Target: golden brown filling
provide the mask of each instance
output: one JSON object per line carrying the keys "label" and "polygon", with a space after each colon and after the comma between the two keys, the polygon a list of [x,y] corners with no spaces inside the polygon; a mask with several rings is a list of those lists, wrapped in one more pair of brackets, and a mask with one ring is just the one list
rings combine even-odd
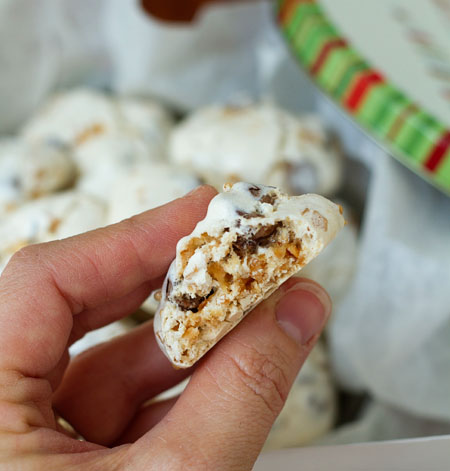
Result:
{"label": "golden brown filling", "polygon": [[[193,313],[186,317],[186,326],[198,327],[202,321],[201,316],[195,315],[203,311],[205,306],[212,303],[219,304],[223,310],[232,303],[238,303],[239,299],[254,294],[258,294],[270,283],[274,283],[295,265],[301,267],[304,263],[301,240],[295,238],[295,234],[280,222],[270,225],[262,225],[249,235],[239,235],[231,245],[227,254],[221,262],[208,262],[208,273],[214,281],[210,292],[206,295],[194,295],[190,293],[178,294],[170,299],[183,311]],[[220,240],[212,237],[205,233],[198,237],[192,239],[186,249],[181,252],[183,270],[197,249],[205,245],[216,246],[220,245]],[[278,264],[276,273],[270,276],[268,270],[268,253],[278,259]],[[245,261],[250,270],[248,276],[243,277],[239,273],[239,268]],[[268,248],[270,252],[258,253],[258,247]],[[208,321],[215,317],[214,313],[207,312]],[[171,283],[167,293],[169,297],[172,290]],[[188,328],[185,335],[191,335]],[[220,313],[217,317],[224,316]]]}

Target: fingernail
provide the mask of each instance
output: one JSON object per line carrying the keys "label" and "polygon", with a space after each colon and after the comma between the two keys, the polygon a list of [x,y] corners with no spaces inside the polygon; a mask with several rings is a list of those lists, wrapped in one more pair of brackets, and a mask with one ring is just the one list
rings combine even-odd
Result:
{"label": "fingernail", "polygon": [[314,284],[306,282],[300,282],[287,291],[277,305],[276,310],[277,319],[279,324],[284,331],[297,342],[302,345],[306,345],[313,337],[321,331],[331,311],[331,303],[328,295],[318,286]]}

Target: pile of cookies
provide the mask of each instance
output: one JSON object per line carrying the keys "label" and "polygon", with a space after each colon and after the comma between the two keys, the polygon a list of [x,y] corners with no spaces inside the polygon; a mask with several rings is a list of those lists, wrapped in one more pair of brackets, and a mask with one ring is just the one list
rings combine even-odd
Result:
{"label": "pile of cookies", "polygon": [[[0,273],[14,253],[25,245],[58,239],[116,222],[179,197],[202,183],[209,183],[220,189],[224,183],[246,181],[275,186],[288,194],[318,193],[325,196],[334,196],[342,184],[343,160],[335,143],[316,116],[298,117],[267,103],[238,106],[211,106],[195,111],[177,124],[167,109],[152,100],[132,97],[115,97],[89,89],[76,89],[53,97],[24,125],[17,136],[0,139]],[[334,388],[323,344],[318,346],[306,363],[268,440],[267,447],[274,448],[303,445],[321,436],[332,427],[336,409]],[[342,231],[336,249],[328,248],[329,256],[318,262],[315,278],[314,262],[307,267],[309,276],[333,285],[337,297],[344,289],[352,269],[337,284],[326,277],[333,272],[333,259],[339,259],[341,245],[346,247],[346,259],[351,258],[347,250],[356,250],[356,230],[350,226]],[[157,306],[153,297],[143,304],[143,310],[152,316]],[[276,222],[277,235],[284,238],[280,224]],[[262,202],[270,211],[273,202]],[[320,267],[326,262],[327,270]]]}

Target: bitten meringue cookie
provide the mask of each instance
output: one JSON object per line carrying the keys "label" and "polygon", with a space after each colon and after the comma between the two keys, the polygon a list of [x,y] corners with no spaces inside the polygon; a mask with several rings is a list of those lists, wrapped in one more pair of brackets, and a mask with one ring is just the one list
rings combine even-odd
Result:
{"label": "bitten meringue cookie", "polygon": [[163,351],[175,366],[183,368],[190,367],[244,318],[247,313],[321,252],[343,226],[344,222],[340,207],[321,196],[312,194],[290,197],[273,187],[240,182],[233,185],[224,185],[225,192],[218,195],[211,201],[206,218],[199,222],[192,234],[178,241],[175,259],[170,266],[162,291],[162,299],[154,321],[155,334]]}

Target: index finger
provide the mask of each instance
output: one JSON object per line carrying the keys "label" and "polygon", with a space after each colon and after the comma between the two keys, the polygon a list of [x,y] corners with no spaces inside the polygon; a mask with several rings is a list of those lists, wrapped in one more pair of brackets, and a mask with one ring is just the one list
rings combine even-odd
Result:
{"label": "index finger", "polygon": [[205,214],[207,205],[216,192],[211,187],[202,187],[185,197],[163,206],[146,212],[117,224],[64,240],[25,248],[13,257],[0,279],[0,368],[15,370],[27,376],[44,376],[54,368],[65,349],[73,324],[73,316],[87,310],[95,314],[96,308],[104,304],[110,304],[136,290],[143,284],[164,274],[175,254],[176,243],[183,236],[191,232],[195,225]]}

